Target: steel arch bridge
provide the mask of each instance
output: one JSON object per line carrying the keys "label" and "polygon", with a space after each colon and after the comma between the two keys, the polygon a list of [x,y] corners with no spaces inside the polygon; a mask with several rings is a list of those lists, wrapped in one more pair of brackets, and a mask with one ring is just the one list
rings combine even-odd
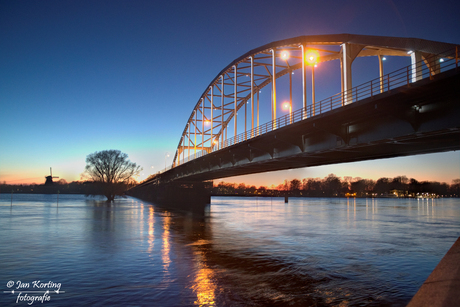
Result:
{"label": "steel arch bridge", "polygon": [[[458,47],[452,44],[413,38],[388,37],[344,34],[303,36],[273,42],[252,50],[234,60],[218,73],[205,89],[192,110],[182,134],[171,166],[164,171],[208,154],[250,139],[292,123],[307,119],[371,96],[438,74],[449,65],[458,65]],[[335,63],[337,70],[327,79],[340,78],[340,88],[328,90],[335,95],[319,101],[315,100],[315,66],[327,62]],[[378,69],[378,73],[371,81],[357,87],[352,86],[352,63],[360,57],[376,57],[375,65]],[[410,65],[403,67],[401,71],[385,75],[383,69],[383,62],[387,56],[409,57]],[[290,113],[278,118],[280,106],[280,91],[286,97],[284,106]],[[293,75],[296,70],[300,71],[300,80],[293,84]],[[265,124],[261,125],[261,118],[265,118]]]}

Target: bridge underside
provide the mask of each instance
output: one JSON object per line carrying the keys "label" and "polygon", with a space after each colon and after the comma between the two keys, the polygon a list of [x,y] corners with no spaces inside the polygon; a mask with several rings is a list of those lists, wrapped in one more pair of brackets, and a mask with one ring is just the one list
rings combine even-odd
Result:
{"label": "bridge underside", "polygon": [[181,181],[201,181],[234,176],[320,165],[367,160],[455,150],[460,149],[460,73],[454,70],[435,76],[433,80],[425,79],[342,107],[250,139],[246,141],[206,155],[176,167],[162,174],[157,178],[160,182]]}

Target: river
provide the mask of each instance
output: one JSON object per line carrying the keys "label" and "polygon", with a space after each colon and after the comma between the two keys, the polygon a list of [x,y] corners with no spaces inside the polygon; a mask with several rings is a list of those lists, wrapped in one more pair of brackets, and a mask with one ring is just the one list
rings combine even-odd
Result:
{"label": "river", "polygon": [[309,306],[405,306],[460,234],[460,199],[398,199],[290,198],[287,205],[282,198],[213,197],[211,206],[203,215],[168,210],[135,198],[118,199],[110,205],[101,198],[87,198],[81,195],[0,194],[0,306]]}

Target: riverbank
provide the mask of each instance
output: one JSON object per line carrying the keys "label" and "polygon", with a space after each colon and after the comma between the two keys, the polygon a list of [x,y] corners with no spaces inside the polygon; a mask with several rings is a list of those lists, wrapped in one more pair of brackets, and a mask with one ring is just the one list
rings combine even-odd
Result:
{"label": "riverbank", "polygon": [[406,307],[436,307],[434,306],[455,307],[460,306],[460,237],[459,237],[426,280]]}

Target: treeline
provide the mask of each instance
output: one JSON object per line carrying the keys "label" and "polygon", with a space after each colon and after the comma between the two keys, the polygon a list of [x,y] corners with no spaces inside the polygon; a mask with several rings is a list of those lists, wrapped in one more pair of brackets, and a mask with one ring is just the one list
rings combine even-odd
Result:
{"label": "treeline", "polygon": [[[241,183],[240,184],[221,182],[215,184],[212,190],[212,195],[250,195],[281,196],[285,195],[311,197],[344,197],[348,196],[363,197],[460,197],[460,179],[453,180],[451,184],[443,183],[432,181],[424,181],[420,182],[412,178],[408,179],[405,175],[392,178],[381,178],[377,180],[347,177],[342,178],[330,173],[328,176],[322,179],[318,178],[309,178],[288,180],[284,180],[284,183],[272,187],[248,185]],[[75,181],[68,184],[65,180],[61,180],[49,186],[35,184],[27,185],[19,184],[21,185],[0,184],[0,193],[25,193],[48,194],[79,194],[92,195],[97,187],[95,182],[87,181]],[[127,190],[137,184],[133,183],[122,188]]]}
{"label": "treeline", "polygon": [[[98,188],[98,183],[90,181],[76,181],[69,183],[62,179],[57,182],[51,185],[25,184],[19,184],[13,185],[4,183],[0,185],[0,193],[23,193],[46,194],[78,194],[93,195]],[[127,190],[136,185],[136,183],[131,184],[123,184],[123,187],[120,189]]]}
{"label": "treeline", "polygon": [[250,185],[220,182],[213,187],[213,195],[255,195],[278,196],[287,194],[291,196],[320,197],[344,197],[348,196],[359,197],[460,197],[460,179],[453,180],[451,184],[429,181],[424,181],[420,182],[413,178],[409,179],[405,176],[400,176],[392,178],[381,178],[377,180],[347,177],[341,178],[333,174],[329,174],[328,176],[322,179],[318,178],[311,178],[287,180],[275,187],[268,188],[264,186],[257,187],[253,185]]}

